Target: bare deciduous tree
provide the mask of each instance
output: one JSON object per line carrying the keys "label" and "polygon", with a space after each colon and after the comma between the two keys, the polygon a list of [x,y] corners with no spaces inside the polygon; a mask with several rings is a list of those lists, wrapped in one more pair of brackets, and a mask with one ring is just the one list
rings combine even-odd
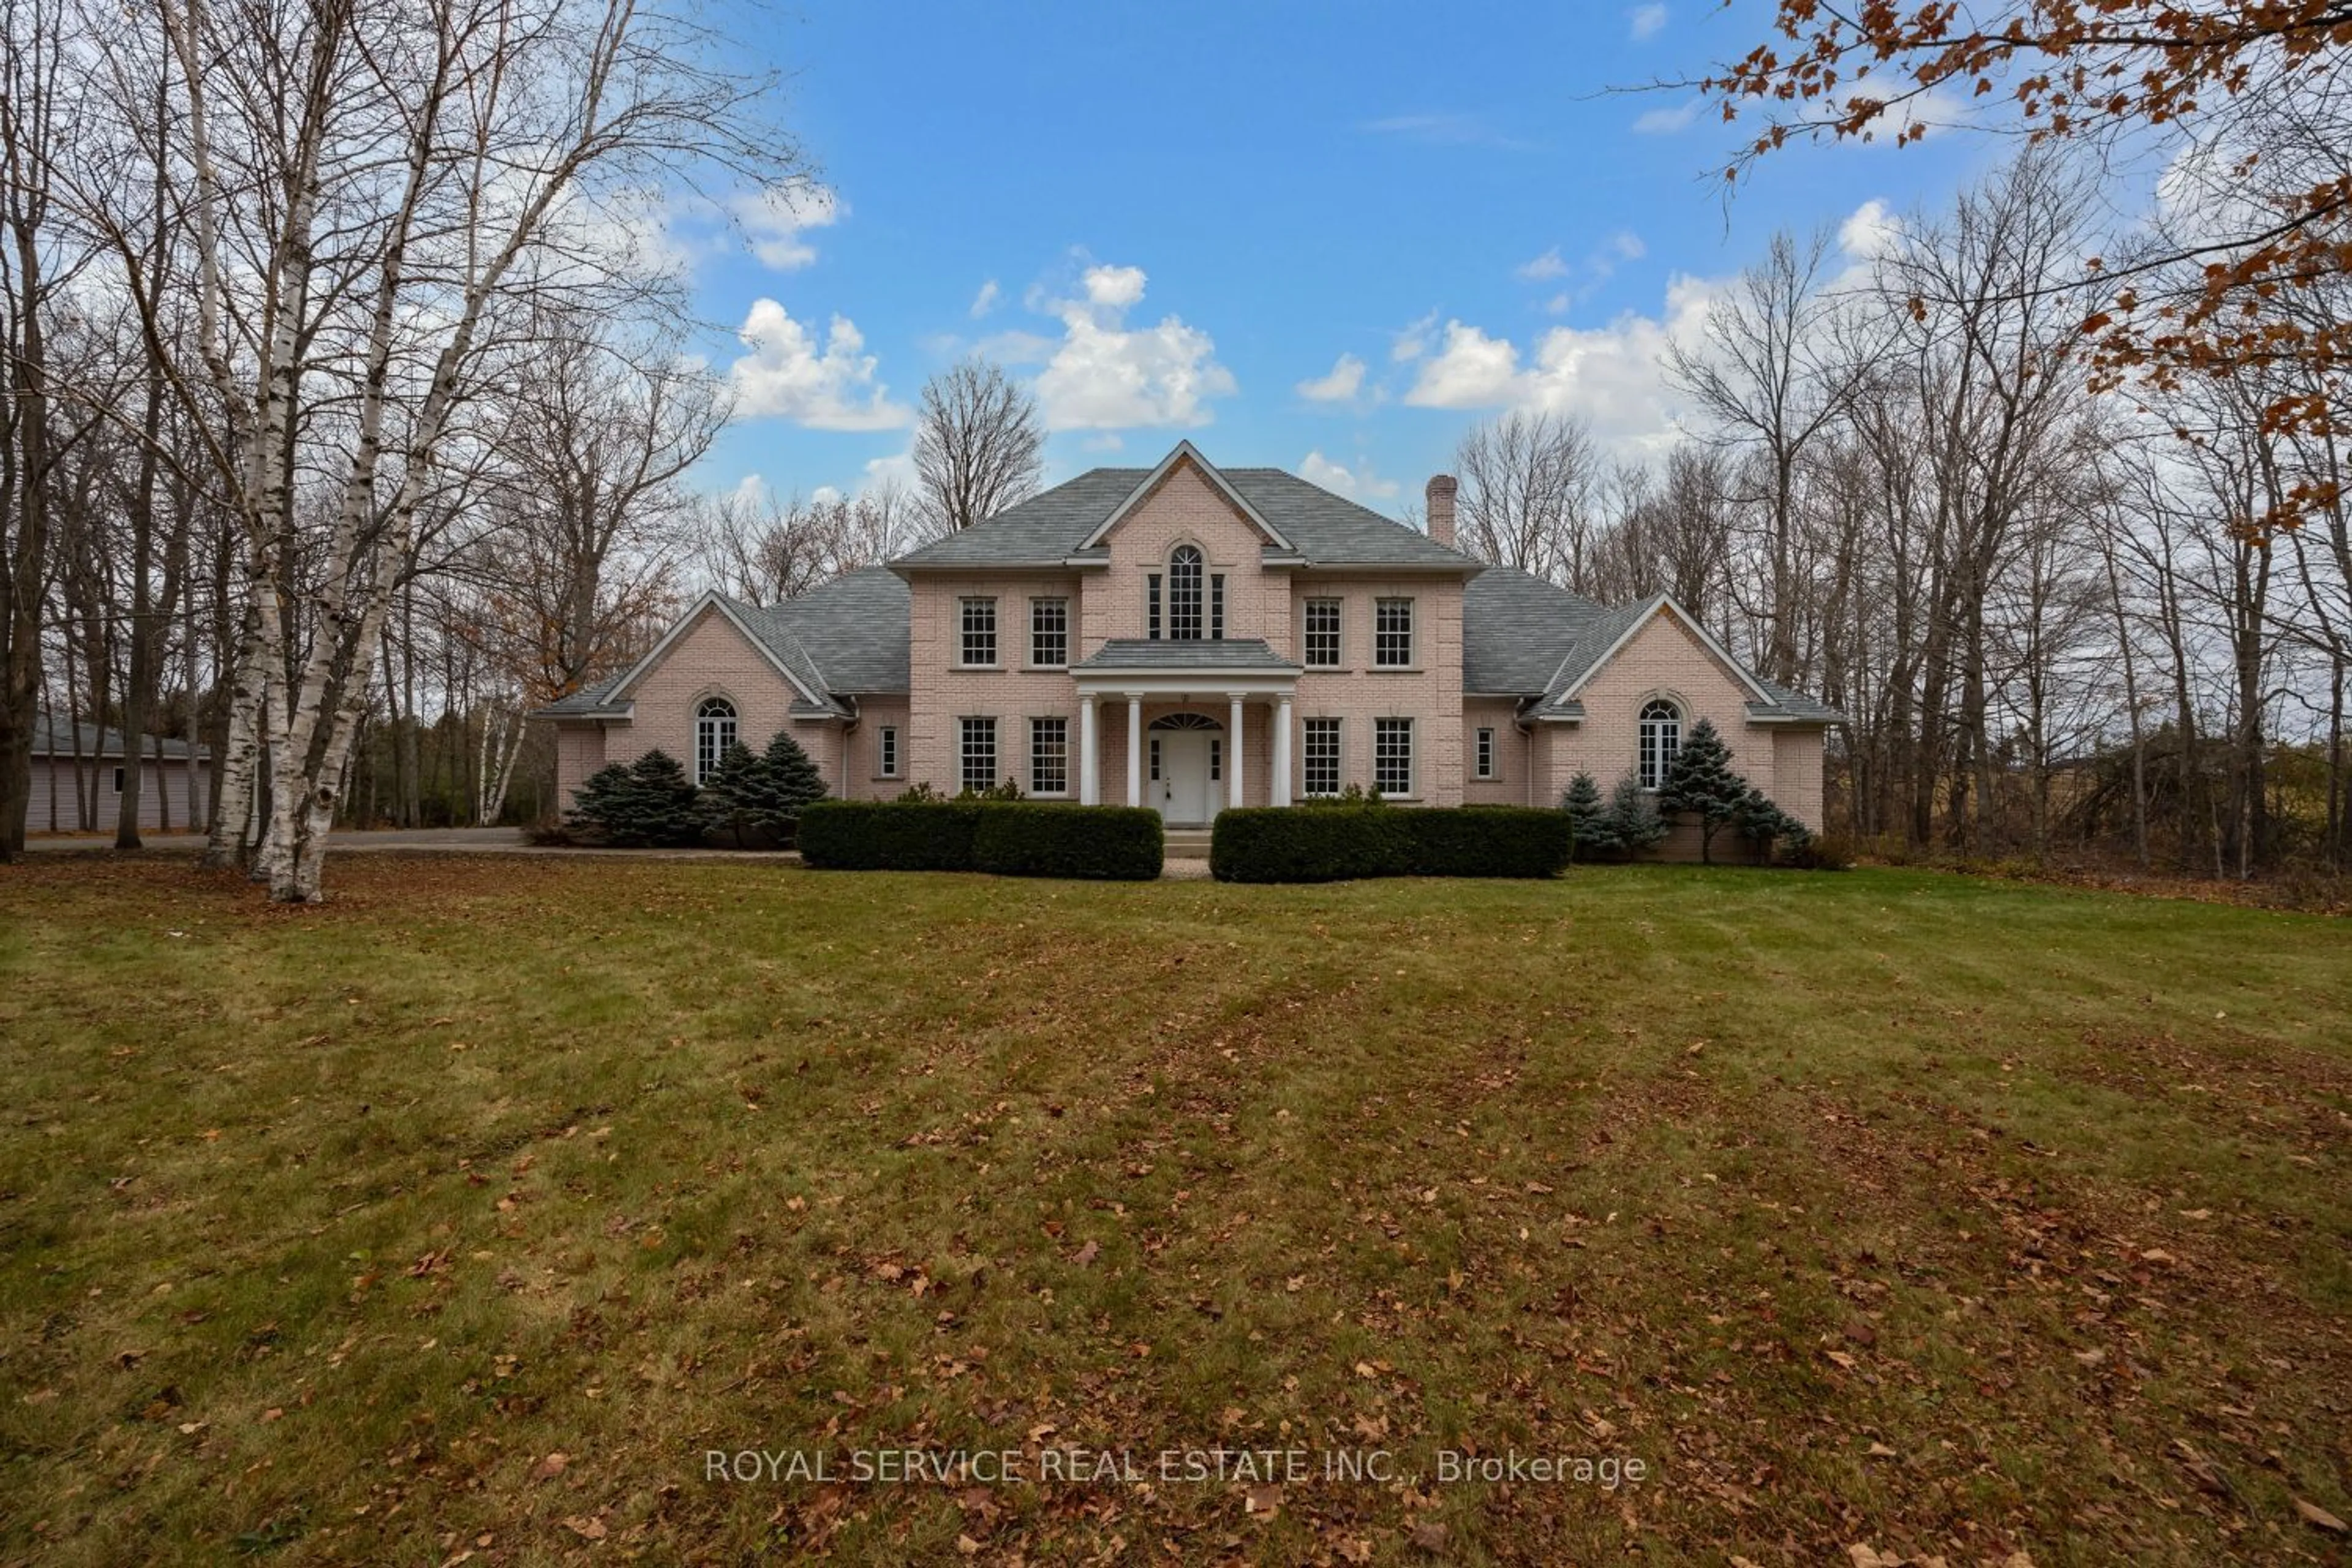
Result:
{"label": "bare deciduous tree", "polygon": [[992,363],[972,358],[957,364],[925,384],[912,456],[923,500],[942,532],[964,529],[1036,492],[1043,468],[1043,428],[1034,398]]}

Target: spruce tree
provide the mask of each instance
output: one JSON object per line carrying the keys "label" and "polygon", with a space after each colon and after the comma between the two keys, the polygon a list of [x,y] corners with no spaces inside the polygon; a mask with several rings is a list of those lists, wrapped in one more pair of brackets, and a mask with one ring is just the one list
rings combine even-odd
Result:
{"label": "spruce tree", "polygon": [[1607,830],[1615,847],[1630,855],[1654,847],[1664,839],[1669,827],[1660,816],[1655,796],[1643,788],[1630,770],[1618,782],[1612,791]]}
{"label": "spruce tree", "polygon": [[1608,809],[1603,803],[1595,780],[1588,772],[1579,772],[1563,795],[1562,808],[1571,819],[1575,857],[1580,859],[1589,858],[1592,854],[1621,848]]}
{"label": "spruce tree", "polygon": [[1750,792],[1748,784],[1732,767],[1729,749],[1710,721],[1702,717],[1685,737],[1668,767],[1657,795],[1660,809],[1692,813],[1698,817],[1702,839],[1702,861],[1711,864],[1711,843],[1716,833],[1737,816]]}
{"label": "spruce tree", "polygon": [[787,731],[779,730],[771,739],[761,761],[768,781],[768,795],[762,807],[754,816],[753,825],[770,834],[779,845],[792,841],[802,809],[830,794],[815,763]]}
{"label": "spruce tree", "polygon": [[631,789],[631,778],[627,765],[616,762],[596,771],[572,794],[573,805],[564,816],[565,826],[576,832],[599,839],[610,837],[608,824],[626,813],[623,803]]}
{"label": "spruce tree", "polygon": [[1811,831],[1758,790],[1750,788],[1735,816],[1737,829],[1744,836],[1758,843],[1768,861],[1771,857],[1776,844],[1784,843],[1793,851],[1801,851],[1812,837]]}
{"label": "spruce tree", "polygon": [[705,781],[697,805],[703,819],[710,828],[728,833],[738,848],[744,847],[747,834],[756,830],[763,814],[770,811],[776,793],[772,771],[763,759],[738,742],[730,743],[722,752],[717,766]]}

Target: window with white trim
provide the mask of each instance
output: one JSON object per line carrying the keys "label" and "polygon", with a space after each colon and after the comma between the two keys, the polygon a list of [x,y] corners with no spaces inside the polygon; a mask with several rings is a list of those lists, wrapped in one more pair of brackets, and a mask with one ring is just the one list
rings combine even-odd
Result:
{"label": "window with white trim", "polygon": [[1413,721],[1409,718],[1379,718],[1374,721],[1373,747],[1373,787],[1383,796],[1408,797],[1413,794]]}
{"label": "window with white trim", "polygon": [[1381,597],[1375,601],[1374,664],[1376,668],[1410,668],[1413,663],[1413,599],[1407,597]]}
{"label": "window with white trim", "polygon": [[1305,638],[1303,664],[1309,668],[1337,668],[1342,663],[1341,646],[1342,600],[1336,598],[1310,598],[1305,601]]}
{"label": "window with white trim", "polygon": [[899,775],[899,732],[896,726],[882,726],[877,731],[877,771],[879,777],[895,778]]}
{"label": "window with white trim", "polygon": [[961,721],[961,778],[962,789],[974,793],[985,792],[997,783],[997,721],[992,717],[965,717]]}
{"label": "window with white trim", "polygon": [[1210,615],[1209,637],[1213,640],[1223,640],[1224,637],[1225,579],[1223,574],[1213,574],[1210,578]]}
{"label": "window with white trim", "polygon": [[1203,558],[1198,547],[1185,544],[1175,547],[1169,558],[1167,594],[1167,636],[1169,640],[1202,640],[1203,621]]}
{"label": "window with white trim", "polygon": [[1303,721],[1302,774],[1303,794],[1310,795],[1337,795],[1341,786],[1341,720],[1335,718],[1309,718]]}
{"label": "window with white trim", "polygon": [[737,742],[738,711],[730,700],[720,697],[709,697],[698,703],[696,713],[695,784],[701,784],[714,773],[727,749]]}
{"label": "window with white trim", "polygon": [[1041,795],[1066,795],[1068,791],[1068,720],[1065,717],[1043,717],[1030,720],[1030,794]]}
{"label": "window with white trim", "polygon": [[996,600],[992,597],[966,597],[961,600],[961,664],[965,667],[993,667],[997,662],[997,628]]}
{"label": "window with white trim", "polygon": [[1495,730],[1489,726],[1476,729],[1475,758],[1475,776],[1483,780],[1490,780],[1496,777]]}
{"label": "window with white trim", "polygon": [[1044,668],[1065,668],[1068,661],[1068,601],[1066,597],[1048,596],[1031,599],[1031,664]]}
{"label": "window with white trim", "polygon": [[1660,788],[1679,748],[1682,717],[1679,706],[1664,698],[1652,700],[1641,710],[1639,726],[1638,781],[1641,788],[1654,791]]}
{"label": "window with white trim", "polygon": [[1161,637],[1162,580],[1160,573],[1147,574],[1147,636],[1150,640],[1160,640]]}

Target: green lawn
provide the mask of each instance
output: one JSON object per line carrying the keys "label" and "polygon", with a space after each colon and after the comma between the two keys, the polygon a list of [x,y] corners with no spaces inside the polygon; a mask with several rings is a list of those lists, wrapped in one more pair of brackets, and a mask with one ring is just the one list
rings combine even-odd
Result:
{"label": "green lawn", "polygon": [[[42,858],[0,877],[0,1561],[718,1562],[825,1552],[841,1561],[1846,1562],[1849,1546],[1958,1564],[2344,1561],[2347,1542],[2296,1505],[2352,1518],[2352,925],[2326,919],[1916,874],[1605,868],[1540,885],[1390,882],[1293,889],[807,873],[780,864],[367,857],[338,862],[331,906],[287,910],[178,859]],[[1641,1481],[1442,1479],[1443,1455],[1516,1453],[1643,1466]],[[858,1455],[1011,1448],[1017,1482],[857,1479]],[[708,1451],[824,1455],[834,1479],[708,1479]],[[1039,1474],[1071,1447],[1127,1452],[1142,1479]],[[1322,1473],[1389,1453],[1386,1482]]]}

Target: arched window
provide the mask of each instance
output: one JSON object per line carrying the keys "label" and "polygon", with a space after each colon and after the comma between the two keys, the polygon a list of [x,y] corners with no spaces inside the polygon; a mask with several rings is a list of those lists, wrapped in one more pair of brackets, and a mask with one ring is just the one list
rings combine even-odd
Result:
{"label": "arched window", "polygon": [[1638,774],[1641,788],[1656,791],[1660,786],[1679,748],[1682,716],[1678,706],[1666,699],[1654,699],[1644,705],[1640,713]]}
{"label": "arched window", "polygon": [[737,740],[737,711],[733,704],[724,698],[711,697],[702,700],[696,710],[696,759],[695,782],[698,784],[706,781],[716,770],[724,752]]}
{"label": "arched window", "polygon": [[1191,544],[1179,545],[1170,555],[1168,579],[1168,634],[1171,640],[1202,640],[1203,634],[1203,559],[1201,551]]}

